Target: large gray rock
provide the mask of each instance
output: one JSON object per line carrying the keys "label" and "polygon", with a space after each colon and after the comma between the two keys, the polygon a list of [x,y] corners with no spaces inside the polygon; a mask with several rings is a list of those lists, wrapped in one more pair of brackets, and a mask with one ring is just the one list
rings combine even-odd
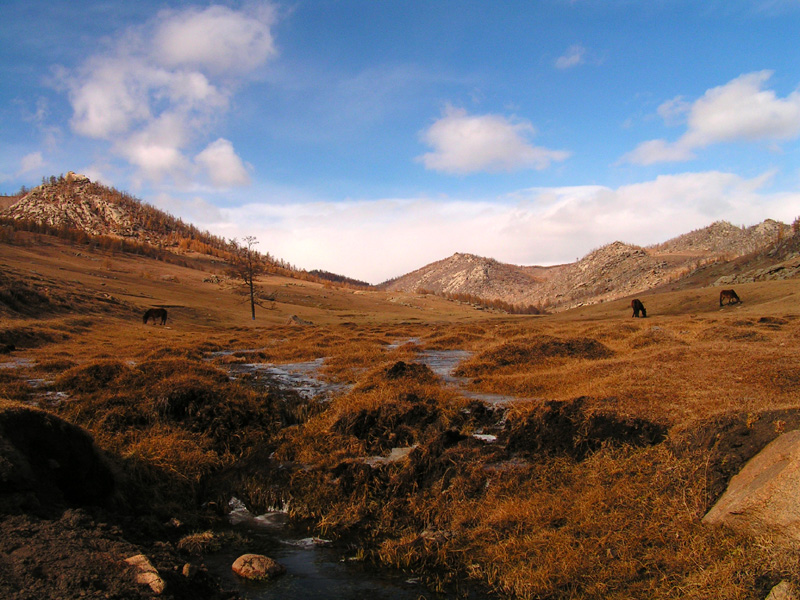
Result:
{"label": "large gray rock", "polygon": [[750,460],[737,475],[732,478],[726,491],[702,520],[707,524],[724,524],[751,534],[776,533],[800,542],[800,444],[800,430],[795,430],[781,435]]}

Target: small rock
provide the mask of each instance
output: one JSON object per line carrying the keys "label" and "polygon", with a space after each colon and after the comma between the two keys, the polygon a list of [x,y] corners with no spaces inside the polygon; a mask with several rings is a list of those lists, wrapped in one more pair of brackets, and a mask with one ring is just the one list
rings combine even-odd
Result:
{"label": "small rock", "polygon": [[199,566],[189,563],[185,563],[182,569],[182,574],[185,578],[190,579],[194,578],[201,570]]}
{"label": "small rock", "polygon": [[273,578],[285,573],[285,567],[274,560],[263,555],[255,554],[246,554],[239,557],[232,565],[232,569],[235,574],[246,579],[259,581]]}

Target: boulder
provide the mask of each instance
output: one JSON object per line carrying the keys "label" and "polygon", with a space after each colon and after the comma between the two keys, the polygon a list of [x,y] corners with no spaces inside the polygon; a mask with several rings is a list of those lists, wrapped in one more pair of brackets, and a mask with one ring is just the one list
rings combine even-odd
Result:
{"label": "boulder", "polygon": [[155,594],[162,594],[166,588],[166,584],[148,558],[142,554],[129,557],[124,561],[136,570],[136,582],[141,585],[148,585]]}
{"label": "boulder", "polygon": [[772,589],[766,600],[797,600],[798,598],[795,588],[789,581],[782,581]]}
{"label": "boulder", "polygon": [[292,315],[287,319],[287,324],[292,325],[310,326],[314,324],[312,322],[301,318],[296,315]]}
{"label": "boulder", "polygon": [[257,554],[246,554],[239,557],[232,565],[232,569],[235,574],[245,579],[259,581],[271,579],[285,573],[285,567],[274,560],[266,556]]}
{"label": "boulder", "polygon": [[795,541],[800,541],[800,504],[796,501],[800,493],[800,430],[795,430],[783,434],[770,443],[747,463],[737,475],[732,478],[725,492],[702,520],[707,524],[725,524],[750,534],[776,533],[787,536]]}

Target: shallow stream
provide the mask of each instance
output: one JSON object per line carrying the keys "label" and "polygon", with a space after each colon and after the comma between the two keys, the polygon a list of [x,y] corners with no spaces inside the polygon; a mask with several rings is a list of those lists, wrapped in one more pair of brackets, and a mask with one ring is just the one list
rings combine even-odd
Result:
{"label": "shallow stream", "polygon": [[[281,563],[286,569],[286,573],[270,581],[255,583],[241,579],[232,572],[231,565],[242,554],[241,550],[229,550],[206,556],[204,561],[210,572],[220,580],[225,588],[234,589],[249,600],[452,600],[465,597],[452,593],[436,593],[428,591],[419,581],[397,570],[384,568],[378,569],[365,563],[345,559],[342,550],[335,548],[326,540],[304,537],[286,524],[285,513],[271,513],[257,517],[250,516],[245,507],[239,503],[239,507],[231,513],[234,528],[244,531],[258,546],[258,551]],[[473,593],[466,597],[473,600],[488,600],[488,596]]]}
{"label": "shallow stream", "polygon": [[[416,580],[396,570],[371,567],[360,562],[343,560],[342,551],[293,534],[277,513],[252,518],[243,506],[232,512],[234,527],[246,527],[249,537],[255,537],[263,552],[286,567],[286,574],[270,582],[252,583],[241,579],[232,572],[231,565],[242,552],[233,550],[206,557],[206,565],[227,587],[235,589],[249,600],[335,600],[447,600],[464,598],[463,594],[438,594],[429,591]],[[232,377],[251,376],[255,385],[273,386],[297,393],[305,399],[328,399],[349,389],[348,385],[326,381],[319,376],[324,359],[285,364],[250,363],[227,366]],[[495,404],[507,403],[519,398],[472,392],[465,389],[469,379],[454,377],[453,372],[461,361],[471,356],[471,352],[460,350],[430,350],[419,353],[416,361],[426,365],[449,386],[457,387],[464,396]],[[490,597],[473,591],[467,597],[474,600],[486,600]],[[487,442],[492,442],[494,436],[483,436]]]}
{"label": "shallow stream", "polygon": [[[328,399],[334,395],[348,391],[352,387],[346,384],[331,382],[320,378],[319,374],[324,362],[323,357],[316,360],[282,364],[264,363],[249,363],[227,366],[233,377],[245,375],[270,383],[281,389],[294,391],[305,399]],[[464,350],[423,350],[416,356],[416,361],[429,367],[447,386],[457,388],[460,394],[467,398],[483,401],[495,405],[505,404],[523,399],[512,396],[471,391],[467,387],[470,379],[453,375],[459,363],[472,356],[472,352]],[[386,348],[391,350],[407,343],[416,343],[413,339],[391,344]],[[231,354],[234,352],[218,352],[213,355]]]}

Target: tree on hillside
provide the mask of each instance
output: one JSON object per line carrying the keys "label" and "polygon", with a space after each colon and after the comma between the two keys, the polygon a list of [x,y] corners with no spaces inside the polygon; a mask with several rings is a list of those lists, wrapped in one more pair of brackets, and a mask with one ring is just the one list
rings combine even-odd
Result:
{"label": "tree on hillside", "polygon": [[234,238],[230,242],[231,257],[228,272],[230,276],[240,280],[248,287],[249,291],[252,319],[255,320],[255,308],[256,302],[254,281],[256,277],[266,272],[266,266],[254,248],[258,241],[254,236],[248,236],[244,238],[242,245]]}

